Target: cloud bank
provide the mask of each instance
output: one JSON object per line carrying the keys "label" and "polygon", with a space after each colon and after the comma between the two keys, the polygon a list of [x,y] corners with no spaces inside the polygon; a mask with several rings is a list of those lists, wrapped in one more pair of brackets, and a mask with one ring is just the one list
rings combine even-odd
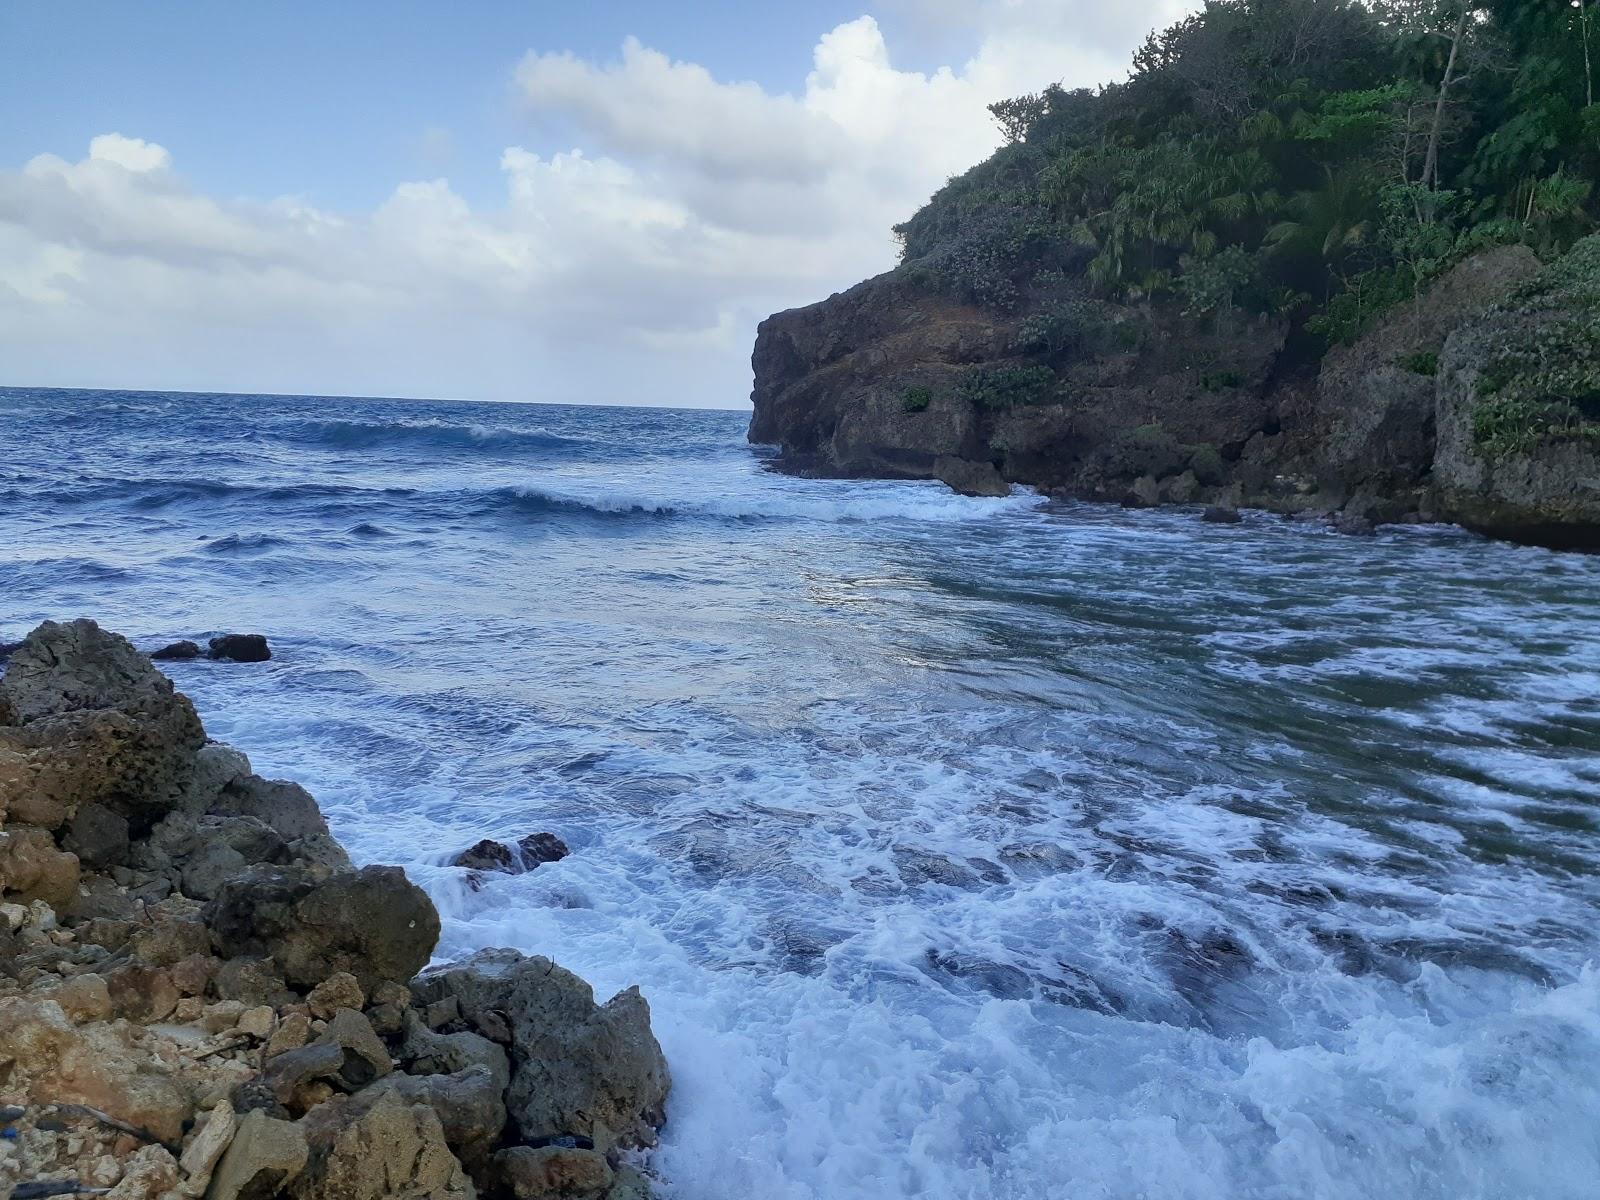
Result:
{"label": "cloud bank", "polygon": [[724,81],[629,38],[612,61],[588,61],[563,52],[529,52],[515,68],[512,83],[536,145],[566,144],[560,151],[508,147],[500,157],[503,200],[475,210],[443,178],[400,183],[375,211],[336,214],[287,198],[263,202],[203,195],[185,183],[180,162],[162,145],[118,132],[96,137],[78,162],[44,154],[0,176],[0,383],[740,406],[748,389],[748,353],[756,322],[773,310],[811,301],[893,264],[891,229],[947,178],[983,158],[999,141],[985,105],[1059,79],[1076,86],[1114,77],[1147,25],[1176,16],[1177,0],[1161,11],[1087,0],[889,0],[885,17],[908,30],[977,47],[960,67],[921,72],[898,68],[878,20],[866,15],[821,35],[802,92],[777,95],[750,81]]}

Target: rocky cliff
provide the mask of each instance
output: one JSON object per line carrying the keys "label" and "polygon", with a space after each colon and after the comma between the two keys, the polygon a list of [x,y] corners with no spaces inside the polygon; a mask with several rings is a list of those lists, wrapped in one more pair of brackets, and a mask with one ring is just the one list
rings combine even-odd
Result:
{"label": "rocky cliff", "polygon": [[[1594,373],[1600,240],[1591,239],[1546,273],[1526,246],[1501,247],[1467,258],[1415,300],[1385,314],[1357,341],[1318,358],[1282,323],[1233,314],[1194,319],[1170,308],[1107,304],[1084,297],[1046,311],[1026,305],[1005,317],[941,296],[904,269],[878,277],[818,304],[775,315],[761,325],[755,347],[752,442],[778,446],[782,468],[812,474],[944,479],[961,491],[982,495],[1016,482],[1063,495],[1138,504],[1218,504],[1324,516],[1355,532],[1379,521],[1453,520],[1495,536],[1561,546],[1592,544],[1600,527],[1593,422],[1600,419]],[[1494,434],[1512,416],[1521,422],[1515,439]],[[1491,385],[1511,391],[1484,395],[1485,371]]]}
{"label": "rocky cliff", "polygon": [[0,1199],[105,1192],[115,1200],[267,1200],[340,1200],[575,1197],[643,1200],[649,1187],[617,1152],[653,1144],[669,1086],[668,1071],[636,988],[597,1006],[586,983],[547,960],[498,949],[427,971],[441,928],[433,903],[395,867],[354,868],[330,833],[313,798],[295,784],[261,779],[240,752],[208,740],[194,707],[133,645],[87,621],[42,625],[22,645],[0,649],[8,661],[0,686]]}

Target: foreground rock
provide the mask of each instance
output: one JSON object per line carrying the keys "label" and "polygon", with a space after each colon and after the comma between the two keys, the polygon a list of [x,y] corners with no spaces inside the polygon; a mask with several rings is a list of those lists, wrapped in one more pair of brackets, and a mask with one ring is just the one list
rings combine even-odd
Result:
{"label": "foreground rock", "polygon": [[[644,1001],[633,988],[599,1006],[583,982],[548,961],[498,949],[417,977],[434,952],[440,924],[432,902],[395,867],[353,868],[302,788],[255,776],[243,754],[208,741],[191,704],[126,640],[83,621],[43,625],[12,652],[0,685],[0,1102],[0,1128],[0,1197],[21,1181],[72,1180],[124,1200],[266,1200],[376,1200],[380,1197],[639,1196],[639,1177],[614,1157],[616,1150],[653,1145],[670,1084]],[[551,855],[560,842],[541,834],[516,855]],[[549,1154],[553,1144],[596,1147]]]}

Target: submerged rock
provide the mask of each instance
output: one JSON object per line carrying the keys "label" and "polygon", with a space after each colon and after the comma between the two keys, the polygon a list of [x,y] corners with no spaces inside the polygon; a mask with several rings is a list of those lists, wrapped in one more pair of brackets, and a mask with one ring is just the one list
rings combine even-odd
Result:
{"label": "submerged rock", "polygon": [[270,660],[272,656],[266,636],[259,634],[235,634],[221,635],[210,639],[208,655],[211,659],[244,663],[256,663]]}
{"label": "submerged rock", "polygon": [[950,456],[944,456],[937,459],[933,468],[933,476],[961,495],[970,497],[995,498],[1008,496],[1011,490],[992,463],[971,461]]}
{"label": "submerged rock", "polygon": [[547,831],[524,836],[514,845],[490,839],[484,839],[453,857],[449,864],[474,870],[510,874],[519,874],[566,857],[571,851],[560,838]]}
{"label": "submerged rock", "polygon": [[1240,524],[1243,519],[1237,509],[1216,505],[1206,507],[1201,518],[1203,522],[1213,524]]}
{"label": "submerged rock", "polygon": [[183,640],[165,646],[150,653],[149,657],[154,661],[179,661],[196,659],[200,657],[202,653],[201,647],[193,641]]}

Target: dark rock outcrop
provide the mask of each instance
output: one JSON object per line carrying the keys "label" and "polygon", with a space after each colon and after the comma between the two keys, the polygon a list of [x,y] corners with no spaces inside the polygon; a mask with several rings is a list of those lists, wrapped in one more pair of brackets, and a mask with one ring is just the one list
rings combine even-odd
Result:
{"label": "dark rock outcrop", "polygon": [[181,661],[199,658],[202,653],[200,646],[192,640],[181,640],[151,652],[149,656],[153,661]]}
{"label": "dark rock outcrop", "polygon": [[270,660],[272,656],[266,636],[259,634],[224,634],[210,639],[208,655],[211,659],[247,663],[256,663]]}
{"label": "dark rock outcrop", "polygon": [[1529,284],[1539,262],[1525,246],[1490,248],[1458,264],[1415,300],[1388,313],[1353,345],[1336,347],[1314,364],[1282,323],[1231,315],[1201,321],[1165,308],[1076,301],[1083,335],[1044,349],[1029,341],[1029,307],[1003,317],[930,291],[905,272],[890,272],[817,304],[771,316],[758,331],[750,441],[779,447],[778,466],[801,474],[942,479],[964,495],[998,495],[1006,483],[1029,484],[1053,494],[1136,505],[1194,504],[1342,518],[1347,527],[1444,517],[1497,536],[1556,545],[1600,544],[1600,486],[1595,467],[1600,403],[1581,386],[1559,406],[1565,428],[1491,463],[1482,453],[1482,372],[1510,342],[1541,348],[1516,360],[1525,371],[1562,376],[1559,362],[1596,355],[1585,329],[1597,326],[1591,267],[1572,266],[1598,257],[1584,242],[1544,284]]}
{"label": "dark rock outcrop", "polygon": [[520,874],[544,864],[559,861],[571,852],[559,837],[546,831],[525,836],[513,845],[486,838],[451,858],[449,864],[467,868],[475,872],[493,872],[507,874]]}
{"label": "dark rock outcrop", "polygon": [[1439,441],[1435,472],[1440,511],[1448,518],[1493,536],[1587,549],[1600,549],[1600,238],[1587,238],[1566,258],[1524,284],[1509,299],[1464,324],[1449,337],[1442,357],[1437,402]]}
{"label": "dark rock outcrop", "polygon": [[670,1083],[666,1062],[650,1030],[648,1005],[635,987],[598,1006],[586,982],[544,958],[526,958],[510,950],[485,950],[462,962],[421,976],[413,989],[425,1004],[453,997],[463,1019],[481,1034],[509,1046],[513,1072],[506,1106],[524,1141],[574,1134],[591,1139],[599,1149],[653,1145],[664,1118],[664,1104]]}

